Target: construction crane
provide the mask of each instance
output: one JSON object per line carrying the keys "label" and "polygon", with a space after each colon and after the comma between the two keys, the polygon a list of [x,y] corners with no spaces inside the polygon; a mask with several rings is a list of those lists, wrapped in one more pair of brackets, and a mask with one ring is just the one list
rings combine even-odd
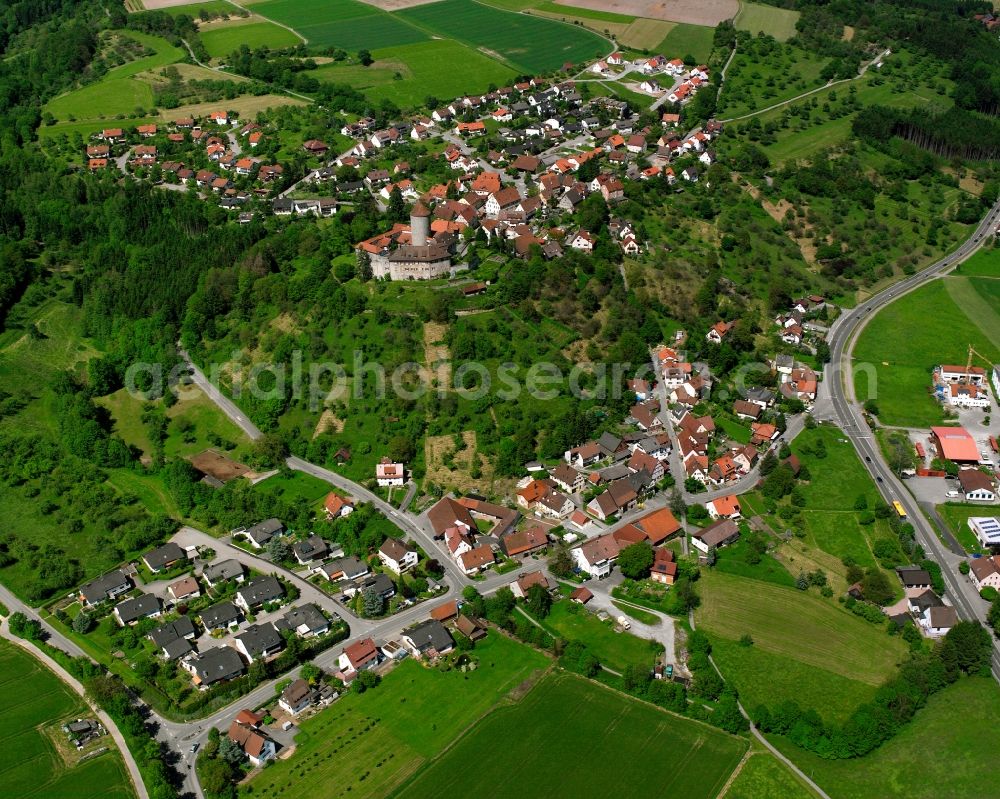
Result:
{"label": "construction crane", "polygon": [[971,372],[973,356],[974,354],[976,356],[989,367],[993,365],[991,361],[974,349],[974,347],[969,343],[967,361],[965,373],[965,381],[967,384],[971,383]]}

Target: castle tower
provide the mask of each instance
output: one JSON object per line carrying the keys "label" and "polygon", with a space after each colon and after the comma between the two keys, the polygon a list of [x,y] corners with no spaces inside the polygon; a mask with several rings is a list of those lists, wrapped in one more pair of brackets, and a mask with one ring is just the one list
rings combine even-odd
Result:
{"label": "castle tower", "polygon": [[427,245],[430,231],[430,211],[422,202],[418,201],[413,208],[411,212],[410,222],[411,228],[411,245],[421,247]]}

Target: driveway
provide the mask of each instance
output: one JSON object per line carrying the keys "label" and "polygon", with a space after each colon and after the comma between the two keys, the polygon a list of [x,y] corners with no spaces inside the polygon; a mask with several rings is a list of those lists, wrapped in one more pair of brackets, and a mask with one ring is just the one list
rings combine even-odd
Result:
{"label": "driveway", "polygon": [[[655,640],[662,644],[665,650],[665,659],[667,663],[676,664],[674,619],[664,614],[636,606],[640,610],[660,618],[660,623],[656,625],[649,625],[639,621],[633,617],[628,616],[631,626],[629,633],[639,638]],[[586,605],[589,610],[604,610],[614,618],[623,615],[623,611],[613,605],[610,592],[620,581],[621,573],[617,573],[612,578],[598,582],[588,582],[587,586],[593,594],[593,599]]]}

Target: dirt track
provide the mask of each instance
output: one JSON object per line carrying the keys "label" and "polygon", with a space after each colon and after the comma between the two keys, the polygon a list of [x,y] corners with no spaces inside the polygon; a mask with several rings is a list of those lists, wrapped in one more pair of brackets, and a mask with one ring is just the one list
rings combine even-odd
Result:
{"label": "dirt track", "polygon": [[634,16],[714,27],[724,20],[733,18],[739,10],[738,0],[555,0],[556,4]]}

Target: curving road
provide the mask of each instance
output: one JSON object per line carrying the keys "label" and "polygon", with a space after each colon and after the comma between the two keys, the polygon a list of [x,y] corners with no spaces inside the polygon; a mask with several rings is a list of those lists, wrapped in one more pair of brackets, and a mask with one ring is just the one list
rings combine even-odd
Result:
{"label": "curving road", "polygon": [[[974,254],[996,229],[1000,218],[1000,201],[989,211],[970,237],[953,252],[925,269],[882,291],[836,320],[828,337],[831,357],[822,386],[827,394],[823,402],[817,404],[817,417],[822,414],[839,425],[855,447],[864,464],[886,501],[898,501],[903,505],[910,523],[914,526],[917,539],[929,557],[941,565],[949,599],[962,620],[984,620],[988,605],[978,594],[970,582],[961,577],[956,568],[961,558],[943,545],[915,499],[885,461],[878,443],[864,418],[854,393],[852,359],[853,348],[859,334],[874,315],[894,300],[947,273]],[[1000,682],[1000,654],[994,639],[993,674]]]}

